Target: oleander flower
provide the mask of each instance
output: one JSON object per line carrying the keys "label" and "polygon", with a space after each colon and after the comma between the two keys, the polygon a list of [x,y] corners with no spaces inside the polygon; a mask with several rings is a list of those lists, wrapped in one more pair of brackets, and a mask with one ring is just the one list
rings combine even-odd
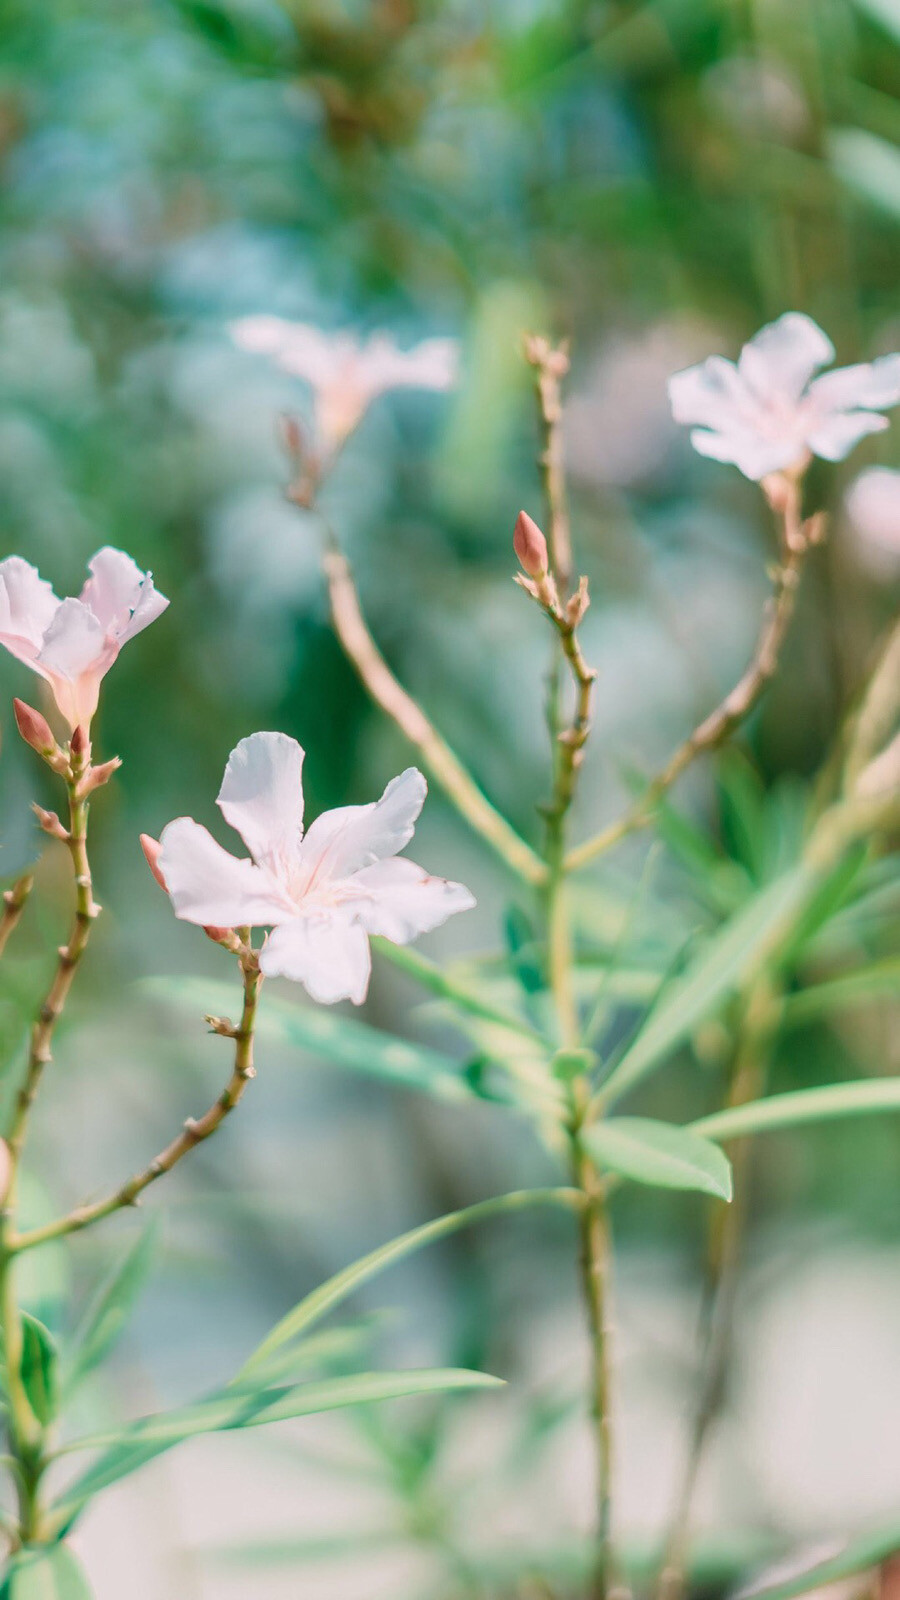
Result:
{"label": "oleander flower", "polygon": [[325,453],[334,452],[357,426],[370,403],[383,392],[402,386],[447,391],[456,381],[458,369],[458,347],[454,339],[431,338],[404,352],[385,333],[375,333],[362,343],[346,332],[331,334],[302,323],[294,323],[273,315],[252,315],[231,322],[230,331],[235,343],[244,350],[269,356],[283,370],[306,381],[313,390],[315,427],[318,447]]}
{"label": "oleander flower", "polygon": [[819,369],[835,359],[834,346],[814,321],[801,313],[789,312],[761,330],[742,350],[737,364],[717,355],[672,377],[668,385],[673,414],[677,422],[694,425],[690,441],[700,454],[735,464],[747,477],[757,481],[776,471],[803,470],[812,454],[833,461],[843,459],[865,435],[883,430],[889,423],[880,410],[900,403],[900,353],[815,376]]}
{"label": "oleander flower", "polygon": [[80,725],[87,731],[97,706],[101,681],[118,656],[121,646],[156,619],[170,602],[154,588],[151,575],[143,572],[127,554],[107,546],[98,551],[88,565],[89,576],[78,598],[59,599],[37,569],[16,555],[0,561],[0,644],[40,675],[49,685],[61,714],[73,731]]}
{"label": "oleander flower", "polygon": [[900,574],[900,472],[884,467],[874,467],[863,470],[846,491],[843,507],[855,536],[858,550],[867,567],[877,577],[891,578]]}
{"label": "oleander flower", "polygon": [[264,975],[283,976],[303,984],[314,1000],[329,1004],[346,998],[359,1005],[366,997],[370,973],[369,935],[378,934],[400,945],[442,924],[451,915],[474,906],[474,897],[462,885],[433,877],[398,853],[410,840],[428,788],[422,774],[412,767],[390,782],[378,802],[323,812],[303,834],[302,749],[294,739],[276,732],[259,732],[239,742],[229,758],[217,802],[227,822],[242,836],[250,856],[238,859],[217,843],[207,829],[186,816],[169,823],[162,832],[159,853],[149,850],[179,918],[208,928],[272,927],[259,956]]}

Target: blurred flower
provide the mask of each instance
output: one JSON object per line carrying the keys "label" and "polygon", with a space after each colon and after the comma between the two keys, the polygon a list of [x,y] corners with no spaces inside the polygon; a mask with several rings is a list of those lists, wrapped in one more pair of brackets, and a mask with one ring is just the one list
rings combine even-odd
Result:
{"label": "blurred flower", "polygon": [[327,455],[338,449],[360,421],[370,403],[383,392],[397,387],[413,387],[444,391],[454,386],[458,370],[458,346],[454,340],[441,338],[428,339],[408,351],[401,351],[389,336],[378,332],[361,344],[347,333],[329,334],[312,326],[291,322],[273,315],[254,315],[230,323],[233,340],[245,350],[270,356],[281,369],[308,382],[313,391],[317,447]]}
{"label": "blurred flower", "polygon": [[860,553],[866,564],[875,575],[888,578],[900,574],[900,472],[883,467],[872,467],[861,472],[850,486],[845,497],[844,506],[850,524],[856,536]]}
{"label": "blurred flower", "polygon": [[842,460],[861,438],[889,426],[878,410],[900,402],[900,355],[895,354],[814,377],[817,370],[834,359],[835,351],[829,339],[809,317],[791,311],[763,329],[743,348],[737,364],[716,355],[669,380],[669,393],[675,420],[695,425],[690,440],[700,454],[735,464],[754,481],[779,470],[804,468],[811,453],[829,460]]}
{"label": "blurred flower", "polygon": [[464,886],[431,876],[408,860],[394,859],[410,840],[427,791],[425,778],[412,767],[391,782],[378,802],[323,813],[303,836],[302,747],[286,735],[263,731],[241,741],[230,756],[217,802],[227,822],[241,834],[252,859],[232,857],[203,827],[185,816],[164,828],[157,864],[178,917],[205,927],[273,926],[259,957],[265,975],[284,976],[303,984],[313,999],[325,1004],[348,999],[359,1005],[366,996],[370,973],[369,934],[379,934],[400,945],[442,924],[451,914],[471,908],[475,899]]}
{"label": "blurred flower", "polygon": [[72,730],[80,726],[88,728],[98,704],[100,682],[115,661],[122,645],[157,618],[170,602],[155,590],[150,573],[143,573],[127,554],[106,546],[93,557],[88,567],[90,575],[78,598],[59,600],[49,583],[26,561],[15,555],[0,561],[0,644],[48,682],[60,712]]}

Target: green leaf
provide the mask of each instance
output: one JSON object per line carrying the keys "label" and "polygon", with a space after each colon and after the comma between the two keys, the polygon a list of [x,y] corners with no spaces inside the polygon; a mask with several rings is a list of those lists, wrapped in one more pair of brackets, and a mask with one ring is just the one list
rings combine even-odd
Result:
{"label": "green leaf", "polygon": [[686,1041],[697,1026],[731,997],[768,952],[782,925],[796,912],[810,891],[811,873],[805,866],[799,866],[764,889],[705,942],[699,953],[690,960],[682,973],[670,983],[646,1022],[614,1068],[602,1090],[604,1100],[616,1098],[632,1088]]}
{"label": "green leaf", "polygon": [[900,1077],[828,1085],[776,1095],[709,1115],[690,1124],[690,1129],[708,1139],[718,1142],[762,1132],[853,1116],[900,1111]]}
{"label": "green leaf", "polygon": [[119,1432],[95,1435],[73,1442],[66,1450],[99,1449],[104,1452],[66,1492],[63,1500],[53,1508],[59,1525],[67,1527],[88,1499],[186,1439],[208,1433],[252,1427],[358,1405],[365,1405],[406,1396],[501,1386],[501,1380],[486,1374],[460,1369],[425,1369],[398,1373],[361,1373],[310,1384],[247,1391],[220,1392],[187,1407],[139,1419]]}
{"label": "green leaf", "polygon": [[643,1184],[666,1188],[699,1191],[730,1201],[732,1194],[731,1165],[716,1145],[689,1129],[642,1117],[616,1117],[602,1120],[584,1130],[581,1140],[591,1156],[599,1165]]}
{"label": "green leaf", "polygon": [[513,1011],[503,1009],[448,974],[412,947],[396,945],[381,936],[373,936],[371,942],[376,951],[420,983],[432,993],[451,1002],[469,1014],[501,1025],[534,1040],[545,1043],[543,1036],[524,1019]]}
{"label": "green leaf", "polygon": [[[286,1001],[268,994],[260,1010],[257,1034],[299,1048],[349,1069],[454,1102],[470,1101],[477,1096],[453,1059],[428,1048],[403,1041],[322,1007]],[[140,987],[161,999],[188,1006],[204,1013],[220,1011],[226,1016],[236,1001],[232,986],[193,978],[151,979]]]}
{"label": "green leaf", "polygon": [[67,1546],[60,1544],[52,1546],[21,1550],[12,1560],[0,1596],[4,1600],[93,1600],[93,1592],[83,1571],[75,1556]]}
{"label": "green leaf", "polygon": [[415,1228],[371,1252],[335,1275],[308,1295],[279,1321],[248,1359],[233,1380],[238,1384],[270,1359],[275,1352],[297,1338],[365,1283],[392,1264],[428,1244],[482,1220],[540,1205],[578,1206],[581,1199],[579,1191],[567,1188],[516,1191],[478,1203]]}
{"label": "green leaf", "polygon": [[783,1023],[788,1026],[804,1025],[829,1015],[833,1011],[869,1002],[873,998],[884,995],[895,997],[900,993],[900,956],[882,960],[817,985],[813,985],[785,997],[782,1006]]}
{"label": "green leaf", "polygon": [[848,1540],[836,1550],[830,1549],[827,1555],[813,1553],[806,1561],[785,1561],[770,1568],[741,1588],[733,1600],[793,1600],[797,1596],[831,1585],[877,1566],[900,1549],[900,1520],[881,1528]]}
{"label": "green leaf", "polygon": [[900,218],[900,150],[892,143],[860,128],[843,128],[831,131],[827,140],[828,151],[833,167],[844,183],[883,215],[895,219]]}
{"label": "green leaf", "polygon": [[87,1309],[64,1360],[63,1391],[66,1396],[104,1359],[124,1328],[133,1306],[147,1279],[155,1251],[157,1231],[152,1225],[143,1231],[103,1284]]}
{"label": "green leaf", "polygon": [[56,1415],[58,1407],[58,1353],[55,1341],[44,1324],[27,1312],[22,1312],[21,1319],[23,1348],[21,1367],[22,1380],[32,1411],[42,1425],[48,1425]]}

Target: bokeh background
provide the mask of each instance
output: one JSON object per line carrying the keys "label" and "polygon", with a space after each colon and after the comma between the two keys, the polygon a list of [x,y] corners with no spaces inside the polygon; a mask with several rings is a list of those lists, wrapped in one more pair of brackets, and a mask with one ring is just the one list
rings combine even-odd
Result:
{"label": "bokeh background", "polygon": [[[216,1094],[225,1064],[196,1011],[166,1003],[147,981],[186,973],[228,980],[227,958],[173,917],[145,868],[136,837],[185,812],[218,828],[213,801],[229,749],[255,728],[283,728],[306,746],[307,810],[374,797],[410,754],[366,700],[331,633],[319,569],[320,523],[285,503],[277,415],[307,406],[303,386],[229,344],[228,319],[262,310],[330,327],[460,339],[463,381],[452,396],[395,393],[374,404],[325,492],[383,649],[497,803],[532,840],[549,779],[540,710],[548,640],[512,581],[511,530],[520,505],[541,516],[533,396],[519,341],[528,327],[571,337],[573,364],[566,432],[578,560],[593,587],[584,645],[599,670],[596,728],[577,806],[580,831],[616,813],[634,773],[650,771],[739,673],[752,646],[772,543],[762,497],[733,470],[696,459],[666,412],[666,375],[717,349],[731,354],[764,321],[791,307],[813,314],[849,362],[900,347],[900,2],[889,0],[229,0],[7,0],[0,43],[0,501],[4,553],[21,553],[67,594],[101,543],[126,548],[173,600],[168,613],[127,649],[108,680],[94,743],[125,766],[93,808],[94,863],[103,916],[35,1123],[31,1206],[55,1210],[127,1173]],[[472,1361],[511,1380],[502,1395],[419,1404],[186,1445],[104,1498],[77,1535],[100,1600],[287,1600],[537,1596],[576,1570],[591,1499],[588,1446],[578,1400],[584,1357],[567,1225],[536,1216],[461,1237],[377,1283],[354,1311],[394,1310],[360,1331],[384,1364]],[[227,1374],[280,1313],[329,1272],[411,1224],[508,1187],[553,1180],[554,1166],[526,1126],[488,1104],[447,1107],[264,1036],[258,1080],[237,1118],[147,1201],[163,1227],[157,1268],[110,1377],[84,1405],[109,1417],[188,1397]],[[900,1123],[866,1121],[760,1145],[734,1367],[698,1499],[705,1586],[718,1586],[755,1555],[857,1526],[900,1502]],[[840,514],[845,482],[867,460],[900,465],[895,427],[841,467],[813,473],[810,499],[835,511],[830,543],[815,557],[782,674],[734,760],[691,776],[678,795],[736,873],[764,874],[795,839],[803,799],[897,603],[900,566],[875,558]],[[619,1522],[636,1549],[653,1550],[670,1500],[690,1407],[704,1204],[645,1193],[618,1202]],[[642,964],[669,960],[706,913],[665,848],[646,871],[646,840],[613,856],[583,896],[582,923],[602,953],[627,926],[639,1004]],[[528,903],[433,791],[417,837],[416,859],[475,888],[480,908],[426,941],[431,954],[452,957],[492,948]],[[780,1088],[899,1068],[888,999],[837,1023],[796,1029],[774,1069]],[[5,966],[0,1021],[7,1076],[68,913],[65,853],[50,845],[38,866],[38,896]],[[11,694],[37,695],[26,670],[1,660],[0,867],[6,880],[39,855],[28,802],[59,803],[10,722]],[[33,1302],[59,1323],[136,1231],[128,1217],[42,1260]],[[366,1020],[465,1056],[445,1017],[394,971],[377,963]],[[715,1032],[680,1061],[653,1108],[681,1119],[715,1100]],[[873,953],[897,951],[897,896],[883,896],[862,936]]]}

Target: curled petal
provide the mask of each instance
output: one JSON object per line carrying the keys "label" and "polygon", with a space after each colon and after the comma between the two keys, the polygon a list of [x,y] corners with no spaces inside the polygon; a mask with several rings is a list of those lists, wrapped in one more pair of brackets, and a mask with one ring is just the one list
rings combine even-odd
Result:
{"label": "curled petal", "polygon": [[377,861],[397,854],[410,841],[427,792],[426,779],[416,768],[409,768],[389,783],[379,801],[363,806],[339,808],[323,814],[312,823],[301,847],[300,857],[304,891],[323,882],[346,878]]}
{"label": "curled petal", "polygon": [[420,867],[407,859],[390,859],[377,862],[354,875],[352,885],[364,892],[358,906],[354,904],[359,920],[369,934],[381,934],[394,943],[403,944],[439,926],[455,913],[471,909],[476,903],[474,896],[461,884],[431,876]]}
{"label": "curled petal", "polygon": [[269,871],[246,858],[234,858],[216,842],[208,830],[189,818],[180,818],[167,825],[161,836],[157,867],[164,880],[177,915],[184,920],[203,926],[212,925],[228,927],[273,925],[296,916],[296,906]]}
{"label": "curled petal", "polygon": [[371,964],[367,934],[360,924],[345,916],[324,912],[294,919],[279,926],[268,936],[259,958],[260,969],[267,976],[283,976],[302,984],[315,1002],[329,1004],[347,999],[358,1005],[362,1003],[367,993]]}
{"label": "curled petal", "polygon": [[0,642],[17,658],[33,665],[46,633],[60,605],[50,583],[40,578],[37,569],[20,557],[10,556],[0,562]]}
{"label": "curled petal", "polygon": [[240,741],[229,757],[217,802],[226,820],[241,836],[255,861],[272,867],[290,870],[297,862],[302,832],[303,803],[302,774],[304,751],[294,739],[278,732],[260,732]]}

